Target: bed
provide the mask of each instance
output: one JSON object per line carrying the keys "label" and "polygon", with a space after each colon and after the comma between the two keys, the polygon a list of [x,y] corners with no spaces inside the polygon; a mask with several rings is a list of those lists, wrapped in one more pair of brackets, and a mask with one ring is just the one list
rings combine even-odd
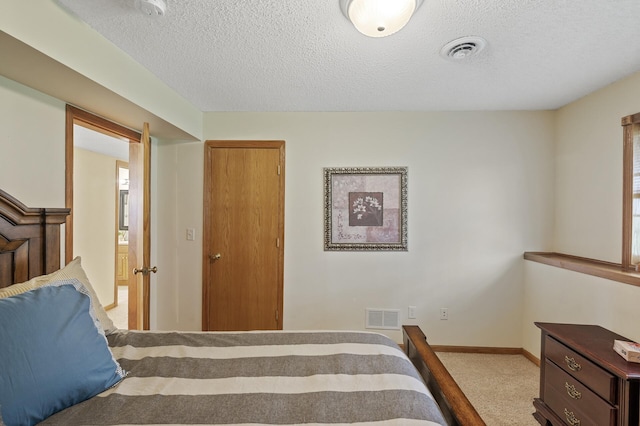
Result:
{"label": "bed", "polygon": [[[434,353],[419,326],[403,326],[403,349],[379,333],[350,331],[146,332],[115,329],[98,301],[78,258],[60,269],[60,227],[69,213],[68,209],[29,208],[0,189],[0,342],[0,414],[6,425],[40,423],[45,425],[124,424],[234,424],[238,425],[285,424],[485,425],[483,421]],[[28,368],[29,374],[15,373]],[[10,364],[14,357],[19,366]]]}

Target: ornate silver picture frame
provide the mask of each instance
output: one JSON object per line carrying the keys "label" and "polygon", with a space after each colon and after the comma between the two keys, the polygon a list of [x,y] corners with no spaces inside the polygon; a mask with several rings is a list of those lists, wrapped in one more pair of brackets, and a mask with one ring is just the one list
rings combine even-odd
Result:
{"label": "ornate silver picture frame", "polygon": [[407,181],[408,167],[344,167],[342,168],[324,168],[325,230],[324,251],[407,251]]}

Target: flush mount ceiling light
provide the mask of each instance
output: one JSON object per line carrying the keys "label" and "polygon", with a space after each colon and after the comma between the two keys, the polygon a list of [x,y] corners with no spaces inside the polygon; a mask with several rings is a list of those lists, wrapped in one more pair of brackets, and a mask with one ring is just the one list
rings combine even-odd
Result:
{"label": "flush mount ceiling light", "polygon": [[440,52],[441,56],[447,59],[456,61],[466,59],[474,55],[477,55],[487,44],[486,40],[481,37],[475,36],[466,36],[454,40],[444,45]]}
{"label": "flush mount ceiling light", "polygon": [[359,32],[371,37],[383,37],[393,34],[403,28],[409,21],[414,13],[424,0],[339,0],[343,14],[350,20]]}
{"label": "flush mount ceiling light", "polygon": [[135,0],[135,7],[139,10],[144,14],[152,17],[159,16],[163,16],[166,11],[166,4],[164,0]]}

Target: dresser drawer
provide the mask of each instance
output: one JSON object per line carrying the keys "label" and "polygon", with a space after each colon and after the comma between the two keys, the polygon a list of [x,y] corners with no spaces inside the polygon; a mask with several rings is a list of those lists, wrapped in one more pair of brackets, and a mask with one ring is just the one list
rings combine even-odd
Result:
{"label": "dresser drawer", "polygon": [[587,425],[602,426],[616,425],[617,409],[597,395],[584,385],[550,361],[546,359],[545,366],[545,381],[544,388],[545,402],[558,416],[566,421],[569,425],[573,424],[583,426]]}
{"label": "dresser drawer", "polygon": [[551,337],[547,336],[545,340],[545,354],[546,358],[552,361],[570,375],[577,379],[596,393],[606,400],[614,404],[617,399],[617,380],[615,376],[590,361]]}

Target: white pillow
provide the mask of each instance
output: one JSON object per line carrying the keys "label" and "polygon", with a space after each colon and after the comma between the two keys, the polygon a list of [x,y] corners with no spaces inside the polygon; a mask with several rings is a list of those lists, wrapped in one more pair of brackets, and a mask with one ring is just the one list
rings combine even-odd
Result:
{"label": "white pillow", "polygon": [[87,276],[81,265],[81,258],[79,255],[63,268],[50,274],[35,277],[26,282],[16,284],[0,289],[0,298],[4,298],[17,295],[33,289],[44,286],[54,281],[59,281],[71,279],[76,279],[82,283],[87,289],[91,298],[92,305],[96,315],[106,335],[113,333],[117,329],[106,313],[89,281]]}

